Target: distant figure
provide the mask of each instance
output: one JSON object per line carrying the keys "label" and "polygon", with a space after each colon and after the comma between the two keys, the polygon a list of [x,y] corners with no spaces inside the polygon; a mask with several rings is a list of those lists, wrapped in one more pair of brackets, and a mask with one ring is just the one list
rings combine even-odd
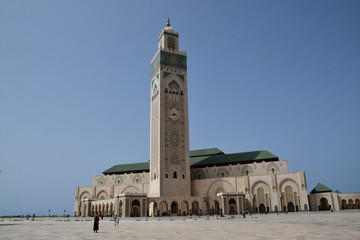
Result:
{"label": "distant figure", "polygon": [[275,211],[278,216],[279,214],[279,212],[277,208],[276,207]]}
{"label": "distant figure", "polygon": [[96,215],[94,219],[94,223],[93,228],[94,233],[97,233],[99,229],[99,219],[100,221],[99,215]]}
{"label": "distant figure", "polygon": [[32,219],[33,222],[35,218],[35,214],[34,212]]}
{"label": "distant figure", "polygon": [[119,223],[119,218],[116,214],[114,217],[114,226],[118,225]]}

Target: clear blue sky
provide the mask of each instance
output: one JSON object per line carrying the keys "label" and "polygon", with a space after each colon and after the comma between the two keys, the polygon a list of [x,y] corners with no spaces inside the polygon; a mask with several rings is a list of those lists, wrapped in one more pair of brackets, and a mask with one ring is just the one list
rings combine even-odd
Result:
{"label": "clear blue sky", "polygon": [[360,144],[360,1],[115,1],[66,0],[62,1],[0,0],[0,215],[15,214],[47,214],[50,208],[52,214],[73,213],[74,191],[76,186],[90,186],[93,177],[116,164],[149,160],[150,61],[157,49],[157,39],[170,15],[173,27],[180,35],[180,49],[188,52],[188,65],[190,140],[191,149],[217,147],[228,153],[262,150],[268,150],[288,162],[290,171],[306,171],[309,192],[318,182],[343,192],[359,192]]}

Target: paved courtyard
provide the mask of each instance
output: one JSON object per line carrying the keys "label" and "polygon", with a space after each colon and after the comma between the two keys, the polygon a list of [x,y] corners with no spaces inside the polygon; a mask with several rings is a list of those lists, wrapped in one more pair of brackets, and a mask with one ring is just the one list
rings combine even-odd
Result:
{"label": "paved courtyard", "polygon": [[177,217],[147,218],[133,218],[121,219],[118,226],[114,226],[113,222],[108,217],[100,221],[100,230],[97,234],[92,232],[92,218],[70,218],[70,221],[64,221],[64,218],[35,218],[35,221],[28,221],[25,219],[0,219],[0,239],[5,240],[22,239],[65,239],[69,240],[76,239],[176,239],[212,240],[225,239],[294,239],[299,240],[308,239],[360,239],[360,211],[344,211],[340,212],[315,212],[280,214],[256,215],[248,216],[244,219],[239,217],[218,219],[213,217],[190,218]]}

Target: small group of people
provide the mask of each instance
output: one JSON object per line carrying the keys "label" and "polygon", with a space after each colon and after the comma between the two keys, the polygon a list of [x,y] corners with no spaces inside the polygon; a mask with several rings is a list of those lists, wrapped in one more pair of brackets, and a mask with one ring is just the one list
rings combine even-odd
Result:
{"label": "small group of people", "polygon": [[[30,216],[28,213],[26,216],[27,221],[28,219],[29,221]],[[35,217],[35,212],[32,217],[32,221],[34,221]]]}
{"label": "small group of people", "polygon": [[[103,216],[97,215],[94,217],[94,221],[93,228],[94,233],[98,233],[99,229],[99,224],[100,218],[103,219]],[[113,220],[114,222],[114,224],[115,226],[119,224],[119,222],[120,218],[116,215],[115,215]]]}

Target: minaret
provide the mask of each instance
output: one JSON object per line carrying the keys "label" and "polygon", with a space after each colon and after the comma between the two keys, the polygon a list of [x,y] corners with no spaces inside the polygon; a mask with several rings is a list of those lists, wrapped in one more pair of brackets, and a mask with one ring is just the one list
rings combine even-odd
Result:
{"label": "minaret", "polygon": [[187,73],[186,53],[179,51],[179,34],[170,27],[170,21],[168,18],[166,26],[162,31],[158,40],[158,49],[151,63],[152,68],[151,73],[151,114],[150,123],[151,129],[150,138],[150,182],[149,197],[186,197],[191,196],[190,163],[189,162],[189,139],[188,106]]}

